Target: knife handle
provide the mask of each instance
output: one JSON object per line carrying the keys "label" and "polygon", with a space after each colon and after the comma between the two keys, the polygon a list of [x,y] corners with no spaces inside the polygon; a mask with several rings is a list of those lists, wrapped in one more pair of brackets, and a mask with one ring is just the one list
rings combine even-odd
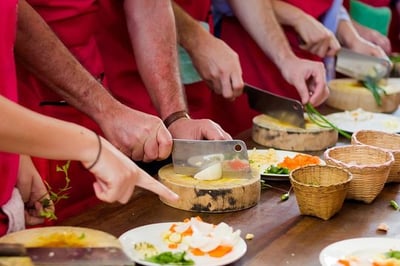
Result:
{"label": "knife handle", "polygon": [[0,257],[14,257],[27,256],[27,253],[25,248],[24,245],[15,243],[0,243]]}

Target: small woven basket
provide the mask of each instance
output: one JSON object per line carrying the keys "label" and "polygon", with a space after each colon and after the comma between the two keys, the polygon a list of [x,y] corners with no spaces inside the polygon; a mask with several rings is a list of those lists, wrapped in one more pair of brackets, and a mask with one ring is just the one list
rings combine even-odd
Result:
{"label": "small woven basket", "polygon": [[314,216],[325,220],[329,219],[341,209],[347,193],[352,176],[350,172],[344,169],[338,167],[326,165],[309,165],[293,170],[289,175],[291,184],[293,187],[296,198],[299,208],[301,214]]}
{"label": "small woven basket", "polygon": [[349,190],[347,194],[347,199],[352,199],[362,201],[366,203],[371,203],[378,195],[382,190],[387,179],[391,167],[394,162],[393,154],[382,149],[366,145],[348,145],[344,146],[339,146],[328,149],[323,153],[326,164],[341,167],[351,172],[353,178],[349,186]]}
{"label": "small woven basket", "polygon": [[365,145],[369,145],[383,149],[392,153],[394,157],[394,162],[390,170],[388,178],[386,182],[400,182],[400,134],[381,132],[383,131],[367,130],[361,130],[356,132],[352,134],[351,144],[355,144],[359,145],[361,144]]}

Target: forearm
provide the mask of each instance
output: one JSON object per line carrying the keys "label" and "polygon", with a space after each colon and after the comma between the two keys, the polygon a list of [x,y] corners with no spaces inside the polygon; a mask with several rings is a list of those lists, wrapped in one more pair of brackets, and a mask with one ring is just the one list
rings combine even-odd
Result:
{"label": "forearm", "polygon": [[69,160],[78,160],[84,162],[89,162],[94,161],[98,148],[97,140],[94,133],[87,129],[77,125],[48,117],[35,113],[12,102],[0,95],[0,105],[2,111],[0,117],[0,150],[8,152],[17,153],[46,158],[52,159]]}
{"label": "forearm", "polygon": [[342,45],[351,49],[354,44],[361,38],[350,20],[340,20],[338,26],[337,32],[336,34],[339,41]]}
{"label": "forearm", "polygon": [[284,66],[284,61],[287,59],[294,58],[295,56],[291,49],[284,33],[275,16],[271,1],[269,0],[251,0],[247,1],[239,0],[229,0],[231,6],[236,16],[247,31],[264,52],[268,56],[269,56],[276,65],[280,68]]}
{"label": "forearm", "polygon": [[69,103],[94,118],[94,115],[104,113],[108,106],[116,102],[107,91],[102,86],[75,58],[61,42],[44,21],[37,12],[32,9],[24,0],[20,0],[18,14],[18,28],[15,46],[15,53],[17,61],[33,73],[48,86],[60,95]]}
{"label": "forearm", "polygon": [[187,50],[189,54],[193,51],[197,50],[202,43],[207,43],[210,37],[214,37],[198,22],[189,15],[177,4],[173,1],[173,9],[175,17],[178,40],[179,44]]}
{"label": "forearm", "polygon": [[297,23],[304,18],[307,14],[297,7],[280,0],[272,0],[272,4],[275,15],[277,20],[280,24],[289,26],[296,27]]}
{"label": "forearm", "polygon": [[[155,105],[162,119],[174,112],[187,109],[182,86],[179,75],[176,40],[177,40],[175,25],[172,8],[170,2],[157,0],[153,1],[147,1],[125,0],[124,5],[127,20],[127,24],[136,60],[140,74]],[[141,12],[133,12],[136,10],[141,10]]]}

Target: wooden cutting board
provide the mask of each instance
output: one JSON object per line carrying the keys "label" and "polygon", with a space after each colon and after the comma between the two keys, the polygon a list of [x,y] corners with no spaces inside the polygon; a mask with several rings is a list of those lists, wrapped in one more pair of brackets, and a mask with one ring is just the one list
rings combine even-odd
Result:
{"label": "wooden cutting board", "polygon": [[221,179],[209,181],[207,180],[198,180],[192,177],[175,173],[171,163],[161,168],[158,173],[160,182],[165,185],[181,197],[177,202],[169,202],[168,200],[161,198],[164,203],[175,208],[190,211],[199,212],[218,213],[236,211],[249,208],[257,204],[260,198],[261,184],[259,175],[255,175],[248,179],[235,179],[222,177]]}
{"label": "wooden cutting board", "polygon": [[252,139],[259,144],[271,148],[293,151],[319,151],[335,145],[338,139],[338,133],[334,130],[330,128],[323,128],[306,120],[306,125],[305,129],[300,128],[289,125],[269,116],[262,114],[253,118]]}
{"label": "wooden cutting board", "polygon": [[88,228],[64,226],[51,226],[47,227],[28,229],[8,234],[0,238],[0,243],[20,243],[27,247],[39,247],[43,246],[52,247],[116,247],[121,248],[121,244],[117,238],[105,232]]}
{"label": "wooden cutting board", "polygon": [[391,113],[398,109],[400,101],[400,78],[389,78],[385,84],[385,82],[381,82],[380,87],[385,90],[387,94],[381,94],[382,103],[381,107],[377,104],[371,92],[367,89],[359,82],[354,79],[335,79],[330,81],[328,85],[330,90],[330,95],[325,104],[340,110],[349,111],[361,108],[366,111],[377,112]]}

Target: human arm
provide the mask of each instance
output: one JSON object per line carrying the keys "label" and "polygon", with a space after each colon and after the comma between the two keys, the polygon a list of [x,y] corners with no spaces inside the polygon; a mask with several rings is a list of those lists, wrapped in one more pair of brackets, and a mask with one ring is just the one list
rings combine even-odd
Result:
{"label": "human arm", "polygon": [[329,56],[335,56],[340,47],[340,45],[333,32],[329,30],[317,20],[300,9],[295,6],[280,0],[274,0],[273,4],[275,13],[278,21],[283,25],[287,25],[293,27],[300,36],[304,44],[300,45],[301,48],[310,52],[322,58]]}
{"label": "human arm", "polygon": [[87,71],[82,66],[55,35],[39,15],[26,1],[20,0],[18,8],[18,28],[15,49],[16,58],[18,62],[33,73],[49,87],[60,95],[70,104],[86,114],[99,124],[107,139],[128,156],[137,161],[141,160],[148,161],[168,158],[172,148],[172,140],[170,134],[164,126],[161,119],[129,108],[119,102]]}
{"label": "human arm", "polygon": [[[124,0],[124,6],[128,29],[138,68],[142,79],[162,119],[164,120],[173,113],[180,111],[187,111],[185,95],[179,76],[177,56],[177,38],[172,6],[170,1],[160,0],[143,1],[133,0]],[[192,139],[224,139],[231,138],[229,135],[213,122],[207,119],[196,120],[192,119],[182,118],[177,120],[168,128],[174,138],[178,137]]]}
{"label": "human arm", "polygon": [[242,71],[237,53],[233,50],[221,40],[215,37],[188,14],[177,4],[174,1],[173,7],[176,23],[178,37],[178,41],[188,52],[191,57],[193,63],[202,78],[206,81],[208,85],[215,92],[222,95],[226,98],[233,100],[243,92],[243,86]]}
{"label": "human arm", "polygon": [[7,152],[23,154],[51,159],[68,160],[75,160],[79,161],[86,167],[91,166],[96,160],[98,153],[99,157],[98,160],[90,170],[95,175],[96,179],[93,185],[97,197],[101,200],[108,202],[118,201],[125,204],[129,199],[134,189],[135,185],[148,189],[162,196],[172,200],[176,199],[176,195],[164,186],[148,175],[106,140],[101,137],[101,147],[99,144],[98,139],[92,131],[78,125],[48,117],[35,113],[12,102],[1,96],[0,97],[0,105],[2,111],[0,115],[0,150]]}
{"label": "human arm", "polygon": [[352,19],[352,23],[354,27],[360,36],[370,42],[382,48],[387,55],[391,54],[391,45],[390,41],[386,36],[375,30],[364,26],[360,24],[353,20]]}
{"label": "human arm", "polygon": [[[360,36],[360,35],[355,28],[352,21],[349,19],[340,19],[337,30],[336,35],[339,41],[343,46],[362,54],[370,55],[378,57],[387,58],[387,56],[381,47],[378,46]],[[346,12],[343,7],[340,12]]]}
{"label": "human arm", "polygon": [[297,89],[303,103],[311,102],[314,105],[319,105],[326,100],[329,92],[325,80],[325,70],[323,64],[319,62],[315,62],[298,58],[293,52],[275,16],[271,0],[251,0],[247,1],[237,0],[231,0],[229,1],[234,13],[246,30],[263,51],[277,66],[280,70],[284,78]]}

